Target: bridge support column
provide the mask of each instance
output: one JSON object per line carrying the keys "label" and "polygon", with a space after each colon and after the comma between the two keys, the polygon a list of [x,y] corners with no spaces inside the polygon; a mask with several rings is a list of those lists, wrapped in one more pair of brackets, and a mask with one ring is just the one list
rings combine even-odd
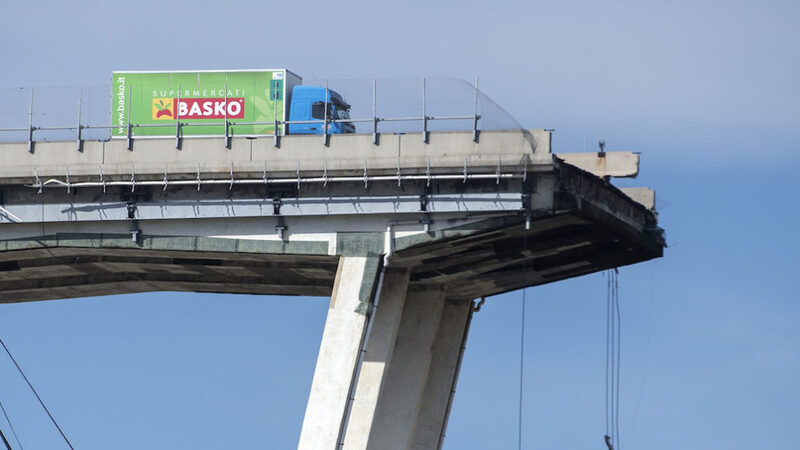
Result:
{"label": "bridge support column", "polygon": [[444,431],[452,397],[455,393],[455,384],[460,366],[460,361],[468,332],[470,312],[472,305],[471,300],[455,300],[447,299],[444,305],[437,335],[432,351],[432,359],[416,424],[413,442],[411,448],[416,449],[434,449],[438,447]]}
{"label": "bridge support column", "polygon": [[[318,358],[298,449],[337,449],[342,426],[346,427],[343,449],[428,449],[437,447],[442,433],[454,384],[471,301],[446,299],[444,288],[433,287],[408,290],[409,274],[407,270],[386,269],[381,292],[378,307],[373,311],[374,319],[353,395],[352,404],[348,406],[348,397],[369,319],[364,313],[365,288],[372,292],[370,280],[377,278],[377,265],[368,257],[342,257],[339,267]],[[367,301],[374,301],[368,294]]]}
{"label": "bridge support column", "polygon": [[386,385],[389,363],[392,359],[406,301],[409,276],[409,272],[386,270],[379,305],[375,312],[375,317],[366,352],[361,368],[345,437],[345,449],[361,449],[366,448],[380,395]]}
{"label": "bridge support column", "polygon": [[[437,448],[453,387],[466,325],[470,302],[445,300],[445,292],[440,290],[409,291],[395,343],[373,418],[364,418],[371,423],[367,442],[344,447],[348,449],[364,448],[373,449],[426,449]],[[351,418],[349,432],[354,424]]]}
{"label": "bridge support column", "polygon": [[378,404],[372,422],[367,449],[406,449],[410,447],[414,434],[433,354],[433,349],[444,304],[444,290],[409,291],[385,384],[380,394]]}
{"label": "bridge support column", "polygon": [[370,300],[379,265],[377,257],[343,256],[340,260],[335,280],[304,419],[298,449],[335,449],[348,400],[348,396],[366,326],[367,317],[365,313],[366,305]]}

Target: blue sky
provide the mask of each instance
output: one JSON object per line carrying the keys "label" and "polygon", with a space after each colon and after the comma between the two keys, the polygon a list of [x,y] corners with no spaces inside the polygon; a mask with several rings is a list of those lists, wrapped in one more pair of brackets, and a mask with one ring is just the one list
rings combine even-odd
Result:
{"label": "blue sky", "polygon": [[[308,79],[449,76],[470,79],[479,74],[482,90],[528,128],[555,128],[554,151],[579,151],[605,138],[610,150],[642,151],[641,175],[620,185],[654,187],[669,245],[663,259],[621,269],[622,348],[621,443],[623,448],[674,449],[799,449],[800,393],[800,306],[796,278],[800,217],[797,212],[800,113],[799,8],[794,2],[711,1],[611,2],[358,2],[250,3],[241,1],[172,3],[146,0],[130,5],[114,2],[17,2],[0,16],[0,87],[107,84],[111,70],[196,69],[287,67]],[[159,293],[0,306],[0,332],[77,448],[290,448],[296,445],[327,307],[327,299]],[[529,290],[526,334],[523,448],[602,448],[604,420],[605,277],[597,274]],[[445,443],[448,449],[516,448],[521,293],[493,297],[475,317]],[[7,360],[0,357],[0,395],[26,448],[60,448],[59,437]]]}

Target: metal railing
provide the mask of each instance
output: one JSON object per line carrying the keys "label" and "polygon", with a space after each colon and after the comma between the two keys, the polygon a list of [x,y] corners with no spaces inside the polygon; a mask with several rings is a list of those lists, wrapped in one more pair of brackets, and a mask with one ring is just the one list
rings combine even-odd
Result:
{"label": "metal railing", "polygon": [[[127,110],[128,124],[91,125],[83,123],[81,116],[82,94],[77,103],[77,124],[64,126],[34,126],[34,88],[30,89],[28,116],[28,123],[26,127],[12,127],[0,128],[0,133],[21,132],[27,133],[28,152],[33,152],[37,132],[52,131],[73,131],[77,150],[82,151],[84,139],[84,130],[112,130],[116,128],[125,128],[126,148],[132,151],[134,138],[175,138],[175,148],[180,149],[183,138],[223,138],[225,148],[230,149],[235,126],[273,126],[273,132],[251,133],[236,136],[253,138],[273,136],[275,147],[280,147],[280,139],[287,134],[287,126],[295,124],[320,124],[322,129],[321,135],[324,145],[329,145],[330,137],[329,129],[331,124],[342,123],[371,123],[372,144],[379,145],[380,133],[379,126],[380,122],[419,122],[423,142],[428,145],[431,131],[428,122],[437,121],[471,121],[472,140],[478,142],[480,130],[478,125],[483,116],[479,113],[479,104],[480,92],[478,88],[478,78],[476,77],[474,86],[474,109],[471,115],[429,115],[427,108],[427,80],[423,77],[421,85],[421,116],[381,117],[377,115],[377,80],[372,80],[372,116],[343,119],[335,119],[329,116],[327,101],[328,83],[326,83],[326,101],[323,119],[305,120],[278,120],[275,114],[275,121],[263,122],[241,122],[226,120],[219,122],[194,123],[182,122],[178,112],[174,122],[159,124],[137,124],[130,121],[131,112]],[[175,136],[159,135],[136,136],[135,130],[141,128],[164,128],[175,127]],[[192,127],[213,127],[220,127],[224,130],[222,134],[196,135],[184,136],[185,130]],[[228,100],[226,87],[226,105]]]}

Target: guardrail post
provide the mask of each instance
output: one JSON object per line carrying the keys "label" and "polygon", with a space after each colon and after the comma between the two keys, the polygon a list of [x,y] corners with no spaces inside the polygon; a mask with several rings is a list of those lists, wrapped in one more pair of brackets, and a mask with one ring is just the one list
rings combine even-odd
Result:
{"label": "guardrail post", "polygon": [[376,112],[376,99],[377,101],[376,92],[376,87],[377,83],[375,79],[373,79],[373,87],[372,91],[373,95],[372,113],[373,135],[373,145],[379,145],[379,137],[377,129],[378,123]]}
{"label": "guardrail post", "polygon": [[225,122],[224,131],[225,149],[230,149],[231,147],[231,138],[229,133],[229,129],[230,123],[226,118]]}
{"label": "guardrail post", "polygon": [[473,141],[477,143],[479,139],[478,122],[479,118],[478,113],[478,108],[479,92],[478,85],[479,79],[476,75],[475,82],[475,99],[473,123]]}
{"label": "guardrail post", "polygon": [[228,109],[228,100],[227,95],[228,89],[227,78],[227,74],[226,76],[224,104],[225,116],[224,118],[225,122],[224,130],[225,148],[230,150],[231,146],[231,142],[229,132]]}
{"label": "guardrail post", "polygon": [[329,146],[328,131],[328,97],[329,93],[328,88],[328,83],[326,80],[325,95],[324,113],[323,128],[323,146]]}
{"label": "guardrail post", "polygon": [[[273,127],[274,147],[279,148],[280,146],[280,138],[278,132],[279,126],[279,122],[277,116],[277,101],[279,100],[279,96],[278,81],[273,81],[275,84],[273,89]],[[284,102],[287,100],[284,96]],[[286,109],[284,107],[284,112]]]}
{"label": "guardrail post", "polygon": [[280,136],[278,130],[279,126],[279,122],[276,117],[274,121],[274,126],[273,124],[274,130],[274,146],[277,148],[281,147],[280,146]]}
{"label": "guardrail post", "polygon": [[131,122],[132,109],[131,92],[131,88],[128,84],[128,95],[127,99],[128,103],[127,130],[126,137],[127,135],[127,149],[132,152],[133,138],[133,128]]}
{"label": "guardrail post", "polygon": [[82,150],[82,133],[81,116],[81,112],[83,88],[80,88],[79,92],[78,111],[77,131],[76,132],[77,136],[76,139],[76,148],[80,153]]}
{"label": "guardrail post", "polygon": [[422,130],[423,142],[428,145],[429,139],[427,126],[428,118],[426,114],[426,80],[424,77],[422,80],[422,126],[423,124]]}
{"label": "guardrail post", "polygon": [[180,98],[181,94],[180,90],[181,88],[179,83],[178,88],[178,94],[175,107],[176,109],[176,132],[175,145],[176,149],[181,150],[181,134],[180,111]]}
{"label": "guardrail post", "polygon": [[31,88],[30,96],[29,115],[28,139],[28,151],[33,154],[33,134],[34,130],[33,123],[33,106],[34,90],[35,89]]}

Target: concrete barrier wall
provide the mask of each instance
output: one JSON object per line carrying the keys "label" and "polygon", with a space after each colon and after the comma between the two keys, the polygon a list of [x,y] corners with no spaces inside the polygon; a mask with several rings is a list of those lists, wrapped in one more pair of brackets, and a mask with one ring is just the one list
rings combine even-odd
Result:
{"label": "concrete barrier wall", "polygon": [[0,183],[30,182],[35,170],[42,177],[65,177],[67,170],[73,180],[98,179],[101,165],[104,176],[110,179],[129,179],[134,169],[137,177],[163,178],[165,170],[172,174],[196,174],[198,169],[205,174],[229,174],[232,163],[237,173],[263,174],[265,164],[271,176],[294,176],[298,171],[320,173],[326,169],[331,173],[363,173],[365,163],[370,172],[396,173],[399,164],[403,169],[426,169],[429,164],[432,173],[461,171],[465,163],[473,170],[496,168],[499,160],[502,165],[519,165],[525,162],[551,164],[550,133],[543,130],[482,131],[478,142],[473,142],[471,132],[444,132],[431,134],[428,144],[423,143],[420,133],[381,136],[379,145],[373,145],[371,135],[332,135],[328,146],[323,145],[323,136],[287,136],[281,138],[280,147],[276,148],[272,138],[234,138],[230,149],[225,148],[222,138],[184,139],[180,150],[175,148],[175,139],[135,139],[132,150],[127,149],[125,140],[85,142],[81,151],[77,151],[75,142],[37,142],[31,154],[24,143],[0,144]]}

